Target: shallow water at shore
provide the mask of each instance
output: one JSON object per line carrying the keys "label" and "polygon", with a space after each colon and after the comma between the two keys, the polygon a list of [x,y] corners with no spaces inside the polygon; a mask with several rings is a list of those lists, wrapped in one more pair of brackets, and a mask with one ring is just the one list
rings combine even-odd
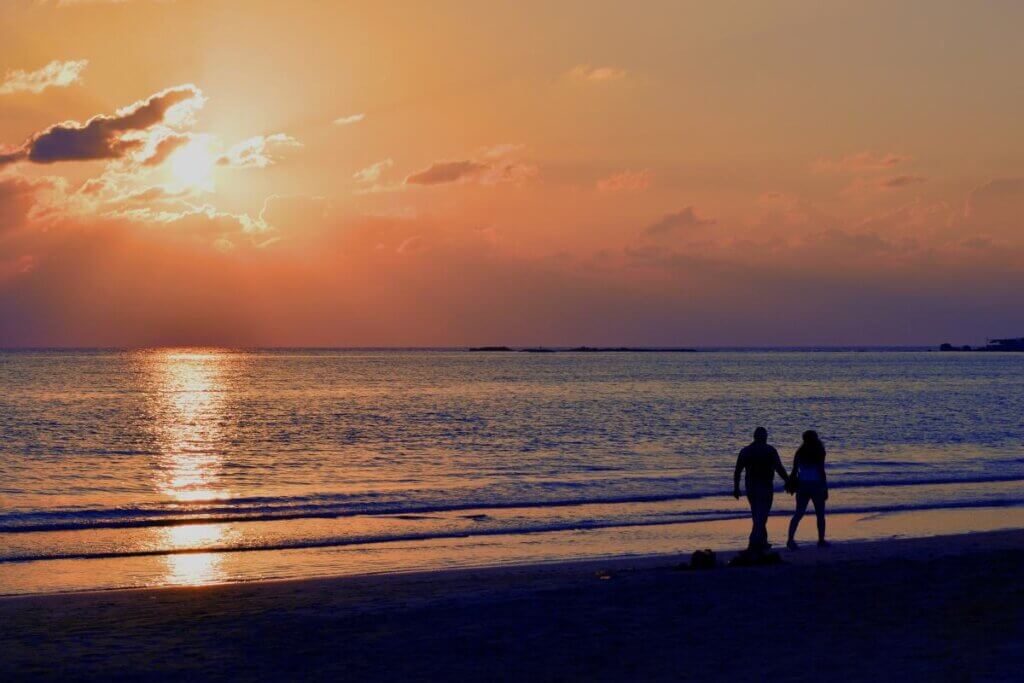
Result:
{"label": "shallow water at shore", "polygon": [[[746,514],[744,505],[727,496],[735,454],[753,424],[766,423],[787,463],[803,429],[818,428],[829,449],[832,511],[857,515],[935,510],[1010,508],[1024,504],[1024,437],[1018,415],[1024,413],[1024,357],[1007,354],[941,354],[921,352],[770,352],[489,354],[454,351],[244,351],[185,349],[176,351],[0,352],[0,593],[14,572],[65,576],[47,590],[81,588],[84,582],[58,569],[71,563],[140,565],[129,585],[201,582],[301,574],[296,568],[260,573],[257,554],[333,555],[341,572],[347,556],[380,554],[370,548],[439,544],[460,548],[450,561],[457,564],[492,545],[545,544],[557,536],[662,537],[674,527],[679,538],[694,538],[693,531]],[[408,561],[389,560],[390,571],[421,564],[414,552]],[[788,507],[792,500],[780,493],[778,505]],[[546,550],[527,558],[544,560]]]}

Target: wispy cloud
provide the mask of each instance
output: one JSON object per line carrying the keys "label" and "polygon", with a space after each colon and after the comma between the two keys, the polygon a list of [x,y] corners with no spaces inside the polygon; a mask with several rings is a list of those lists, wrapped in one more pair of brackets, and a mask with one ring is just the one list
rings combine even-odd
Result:
{"label": "wispy cloud", "polygon": [[188,133],[178,133],[168,130],[164,136],[153,136],[148,149],[144,151],[138,161],[144,166],[157,166],[161,164],[176,150],[192,140],[193,136]]}
{"label": "wispy cloud", "polygon": [[512,155],[523,148],[519,144],[502,144],[479,150],[474,159],[436,161],[424,169],[408,176],[404,183],[408,185],[435,185],[466,182],[475,182],[485,185],[523,181],[536,175],[537,167],[517,160]]}
{"label": "wispy cloud", "polygon": [[88,59],[63,61],[55,60],[35,71],[11,70],[7,72],[0,86],[0,95],[5,95],[23,92],[38,94],[51,87],[66,87],[81,81],[81,75],[88,64]]}
{"label": "wispy cloud", "polygon": [[[44,5],[54,5],[58,7],[67,7],[79,5],[98,4],[125,4],[134,0],[36,0],[37,4]],[[175,0],[147,0],[150,2],[172,2]]]}
{"label": "wispy cloud", "polygon": [[488,168],[488,164],[469,160],[459,161],[441,161],[435,162],[425,169],[408,176],[406,180],[406,184],[432,185],[451,183],[471,178],[479,175]]}
{"label": "wispy cloud", "polygon": [[884,189],[898,189],[926,182],[927,178],[917,175],[899,175],[893,177],[884,179],[879,182],[880,187]]}
{"label": "wispy cloud", "polygon": [[596,181],[596,187],[598,191],[604,192],[638,191],[648,188],[653,180],[653,173],[648,170],[643,170],[637,171],[627,170]]}
{"label": "wispy cloud", "polygon": [[698,217],[692,206],[688,206],[678,211],[667,214],[657,221],[646,228],[648,234],[654,236],[666,235],[684,229],[713,225],[717,222],[713,219]]}
{"label": "wispy cloud", "polygon": [[857,177],[842,191],[842,195],[853,196],[868,196],[882,192],[896,191],[927,182],[927,177],[916,175],[903,174],[889,177]]}
{"label": "wispy cloud", "polygon": [[278,161],[280,157],[276,155],[277,151],[284,148],[293,148],[303,146],[300,142],[294,138],[282,133],[255,136],[242,141],[232,146],[217,159],[217,165],[235,168],[264,168]]}
{"label": "wispy cloud", "polygon": [[384,171],[393,166],[393,160],[389,158],[373,164],[356,172],[353,176],[354,180],[360,183],[375,183],[379,181]]}
{"label": "wispy cloud", "polygon": [[334,119],[333,124],[341,126],[357,123],[364,120],[366,114],[360,113],[350,115],[341,117]]}
{"label": "wispy cloud", "polygon": [[855,173],[884,171],[893,169],[912,160],[910,156],[894,153],[881,153],[870,151],[862,151],[837,159],[819,159],[811,164],[811,170],[816,173],[831,172],[840,172]]}
{"label": "wispy cloud", "polygon": [[627,71],[618,67],[608,66],[593,66],[590,64],[579,64],[570,69],[566,74],[568,78],[575,81],[589,83],[602,83],[624,79],[627,75]]}

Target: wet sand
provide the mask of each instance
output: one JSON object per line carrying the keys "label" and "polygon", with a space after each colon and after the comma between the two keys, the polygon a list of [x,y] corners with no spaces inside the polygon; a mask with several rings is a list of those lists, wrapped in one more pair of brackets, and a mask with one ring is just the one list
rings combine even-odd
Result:
{"label": "wet sand", "polygon": [[158,679],[231,680],[562,680],[1019,680],[1024,666],[1024,530],[838,545],[824,551],[809,547],[784,555],[784,566],[681,571],[672,568],[681,558],[627,559],[396,575],[0,598],[0,677],[6,680]]}

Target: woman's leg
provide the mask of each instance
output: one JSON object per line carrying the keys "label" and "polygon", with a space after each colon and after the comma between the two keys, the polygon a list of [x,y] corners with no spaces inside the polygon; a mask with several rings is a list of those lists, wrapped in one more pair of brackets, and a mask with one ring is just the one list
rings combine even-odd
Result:
{"label": "woman's leg", "polygon": [[799,491],[795,494],[796,500],[796,509],[789,526],[789,531],[787,545],[795,542],[794,538],[800,521],[805,514],[809,499],[807,495]]}
{"label": "woman's leg", "polygon": [[825,513],[825,505],[826,501],[824,493],[820,493],[813,498],[814,509],[817,519],[817,526],[819,543],[825,543],[826,524]]}

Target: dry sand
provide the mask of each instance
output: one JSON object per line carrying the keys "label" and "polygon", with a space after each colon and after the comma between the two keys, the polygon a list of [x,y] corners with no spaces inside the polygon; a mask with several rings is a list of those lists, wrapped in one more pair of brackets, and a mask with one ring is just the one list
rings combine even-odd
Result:
{"label": "dry sand", "polygon": [[551,681],[574,680],[1023,680],[1024,664],[1024,530],[934,538],[839,545],[820,551],[812,547],[783,555],[786,565],[771,567],[678,572],[666,557],[366,577],[0,598],[0,680],[163,679],[192,680],[510,680]]}

